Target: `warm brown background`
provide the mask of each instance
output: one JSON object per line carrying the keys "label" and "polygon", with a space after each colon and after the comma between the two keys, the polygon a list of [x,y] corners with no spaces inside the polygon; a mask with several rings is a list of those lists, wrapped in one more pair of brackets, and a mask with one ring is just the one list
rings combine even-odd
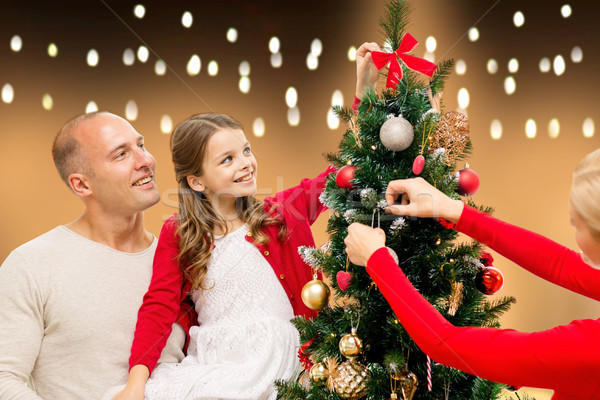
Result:
{"label": "warm brown background", "polygon": [[[244,123],[260,164],[259,192],[264,195],[294,184],[303,177],[315,175],[326,166],[322,153],[336,150],[343,127],[333,131],[327,127],[326,116],[334,90],[342,90],[346,106],[353,102],[355,66],[347,57],[348,48],[366,41],[384,41],[377,23],[384,2],[376,1],[145,1],[146,15],[142,20],[133,16],[134,1],[91,1],[51,2],[3,1],[0,5],[0,87],[9,82],[16,92],[12,104],[0,103],[0,208],[4,220],[0,232],[0,259],[4,259],[13,248],[56,226],[76,218],[82,211],[80,203],[58,179],[49,153],[53,136],[67,119],[84,111],[88,101],[93,100],[102,108],[124,116],[126,101],[135,99],[140,113],[132,125],[145,136],[147,145],[158,161],[158,183],[164,199],[145,214],[147,227],[157,234],[163,218],[175,211],[174,182],[168,146],[168,136],[160,132],[159,121],[167,113],[176,123],[195,113],[211,110],[230,113]],[[568,218],[567,203],[571,172],[583,155],[600,146],[600,133],[585,139],[582,133],[582,121],[590,116],[600,130],[596,76],[600,35],[597,20],[600,4],[584,0],[570,1],[574,14],[566,20],[560,14],[561,1],[548,0],[543,3],[512,0],[415,0],[410,31],[421,44],[414,54],[423,56],[428,35],[437,38],[436,62],[444,58],[465,59],[468,73],[448,80],[444,101],[446,110],[457,109],[457,91],[464,86],[472,99],[468,108],[474,152],[469,164],[480,174],[482,184],[474,200],[496,207],[496,216],[545,235],[570,247],[576,248]],[[598,318],[599,304],[537,279],[499,256],[494,264],[502,270],[507,281],[501,294],[515,296],[519,301],[503,319],[503,326],[528,331],[541,330],[579,318]],[[285,91],[291,85],[298,90],[301,121],[297,128],[287,125]],[[125,66],[121,60],[124,48],[136,49],[145,43],[151,50],[149,62]],[[554,58],[559,53],[567,60],[564,76],[539,72],[538,63],[542,57]],[[519,59],[516,94],[506,95],[503,88],[509,58]],[[268,41],[273,35],[280,38],[284,65],[277,70],[270,67]],[[245,95],[238,90],[238,65],[245,59],[251,64],[251,92]],[[324,44],[317,71],[309,71],[304,63],[314,37]],[[199,54],[203,68],[198,76],[189,77],[184,67],[192,54]],[[263,138],[252,137],[252,121],[260,115],[266,122],[266,132]],[[490,139],[490,122],[498,118],[504,127],[501,140]],[[91,47],[99,51],[101,61],[95,69],[86,65],[86,54]],[[553,118],[559,118],[561,130],[558,138],[550,139],[546,125]],[[534,118],[539,131],[534,139],[525,138],[525,120]],[[154,63],[158,57],[166,61],[171,70],[161,77],[154,74]],[[318,245],[326,241],[325,216],[314,227]],[[8,44],[15,33],[23,39],[23,50],[13,53]],[[573,46],[582,47],[583,62],[574,64],[569,57]],[[180,23],[184,10],[194,14],[193,26],[186,30]],[[55,101],[52,111],[42,109],[42,94],[49,92]],[[491,76],[485,69],[489,57],[498,60],[499,72]],[[214,78],[207,75],[208,60],[219,61],[219,74]],[[479,28],[480,40],[471,43],[465,33],[474,24]],[[517,29],[512,22],[515,11],[523,11],[526,24]],[[240,33],[236,43],[227,43],[225,33],[232,26]],[[49,42],[57,43],[59,54],[55,59],[46,55]],[[550,398],[548,392],[534,391],[538,399]]]}

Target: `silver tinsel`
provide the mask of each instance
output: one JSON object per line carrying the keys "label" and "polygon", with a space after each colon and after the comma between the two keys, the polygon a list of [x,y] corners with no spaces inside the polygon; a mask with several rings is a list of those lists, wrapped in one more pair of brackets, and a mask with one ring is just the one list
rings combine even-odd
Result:
{"label": "silver tinsel", "polygon": [[445,158],[446,152],[445,148],[438,148],[434,150],[432,154],[432,160],[435,162],[443,162]]}
{"label": "silver tinsel", "polygon": [[316,257],[315,256],[316,252],[319,250],[313,247],[305,246],[299,246],[298,248],[298,252],[304,262],[314,268],[318,268],[318,262]]}
{"label": "silver tinsel", "polygon": [[377,202],[378,198],[377,194],[375,190],[371,188],[367,188],[360,191],[360,195],[361,201],[364,206],[368,208],[374,208]]}
{"label": "silver tinsel", "polygon": [[346,220],[349,224],[356,222],[360,219],[360,214],[358,209],[349,209],[345,211],[343,215]]}
{"label": "silver tinsel", "polygon": [[391,234],[392,233],[397,233],[401,230],[402,230],[405,225],[406,225],[406,221],[404,217],[397,217],[392,223],[390,227]]}
{"label": "silver tinsel", "polygon": [[331,209],[333,209],[333,204],[330,200],[328,196],[324,190],[319,196],[319,198],[320,202],[328,208]]}

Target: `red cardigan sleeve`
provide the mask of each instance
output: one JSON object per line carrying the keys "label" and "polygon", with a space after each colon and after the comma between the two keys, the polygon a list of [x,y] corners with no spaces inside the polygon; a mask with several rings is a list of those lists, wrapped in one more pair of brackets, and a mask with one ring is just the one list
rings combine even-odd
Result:
{"label": "red cardigan sleeve", "polygon": [[597,342],[600,335],[600,320],[580,320],[542,332],[524,333],[508,329],[469,327],[454,327],[425,299],[419,294],[393,260],[386,249],[382,248],[376,251],[368,261],[367,271],[392,307],[400,322],[419,347],[435,361],[490,380],[516,386],[526,386],[552,389],[556,391],[554,399],[600,398],[600,381],[597,377],[600,366],[600,347]]}
{"label": "red cardigan sleeve", "polygon": [[265,204],[269,206],[273,203],[283,206],[288,213],[294,218],[299,221],[305,220],[311,225],[315,222],[318,217],[326,208],[320,200],[320,195],[324,190],[328,175],[337,170],[334,166],[330,166],[316,177],[311,179],[303,179],[299,185],[277,193],[273,198],[265,198]]}
{"label": "red cardigan sleeve", "polygon": [[143,303],[139,310],[137,323],[129,361],[130,368],[135,365],[140,364],[146,365],[151,372],[155,367],[172,329],[172,324],[178,321],[178,315],[182,309],[182,316],[188,315],[189,317],[183,319],[181,325],[187,330],[192,322],[189,307],[183,309],[181,305],[183,277],[177,265],[178,245],[175,235],[177,223],[175,217],[171,217],[164,224],[161,231],[153,263],[153,273],[149,288],[143,299]]}
{"label": "red cardigan sleeve", "polygon": [[466,205],[455,229],[485,244],[502,255],[529,271],[546,280],[596,300],[600,300],[600,271],[582,261],[580,254],[540,235],[513,225],[506,223]]}

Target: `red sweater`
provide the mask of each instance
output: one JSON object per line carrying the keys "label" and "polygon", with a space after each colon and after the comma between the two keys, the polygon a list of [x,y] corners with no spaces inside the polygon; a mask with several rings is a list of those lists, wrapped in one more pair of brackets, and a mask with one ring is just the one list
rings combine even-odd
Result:
{"label": "red sweater", "polygon": [[[600,320],[577,320],[566,325],[539,332],[527,333],[504,329],[453,326],[416,291],[386,250],[382,248],[376,251],[368,261],[367,270],[391,306],[404,327],[422,350],[436,361],[483,378],[515,386],[524,386],[554,389],[554,400],[579,399],[600,399]],[[596,300],[600,300],[600,270],[595,269],[583,262],[580,255],[542,236],[503,222],[465,205],[456,229],[487,245],[504,256],[544,279]]]}
{"label": "red sweater", "polygon": [[[296,316],[300,315],[311,319],[318,313],[306,307],[299,296],[304,284],[312,279],[311,267],[304,263],[298,252],[298,246],[315,246],[310,226],[326,208],[318,199],[324,188],[327,176],[336,169],[331,166],[314,179],[303,179],[300,185],[278,193],[273,197],[267,197],[264,201],[264,208],[267,213],[279,212],[288,231],[288,235],[283,241],[277,240],[280,229],[278,224],[267,225],[262,231],[271,239],[266,245],[256,245],[272,267],[287,295]],[[152,372],[164,347],[178,312],[181,301],[187,297],[192,284],[184,278],[177,264],[177,256],[179,252],[178,241],[175,234],[177,227],[177,218],[175,214],[165,222],[162,228],[153,264],[153,274],[149,289],[140,308],[129,363],[131,367],[138,364],[146,365]],[[246,235],[247,241],[253,242],[252,236]]]}

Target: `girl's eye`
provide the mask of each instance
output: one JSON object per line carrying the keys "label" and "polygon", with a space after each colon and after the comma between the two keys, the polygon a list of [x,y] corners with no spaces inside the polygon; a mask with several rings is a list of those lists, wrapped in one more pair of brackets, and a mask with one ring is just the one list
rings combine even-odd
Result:
{"label": "girl's eye", "polygon": [[248,147],[244,149],[244,154],[249,154],[251,153],[251,149]]}
{"label": "girl's eye", "polygon": [[225,158],[222,163],[232,162],[230,161],[232,161],[232,157],[230,156],[229,156]]}

